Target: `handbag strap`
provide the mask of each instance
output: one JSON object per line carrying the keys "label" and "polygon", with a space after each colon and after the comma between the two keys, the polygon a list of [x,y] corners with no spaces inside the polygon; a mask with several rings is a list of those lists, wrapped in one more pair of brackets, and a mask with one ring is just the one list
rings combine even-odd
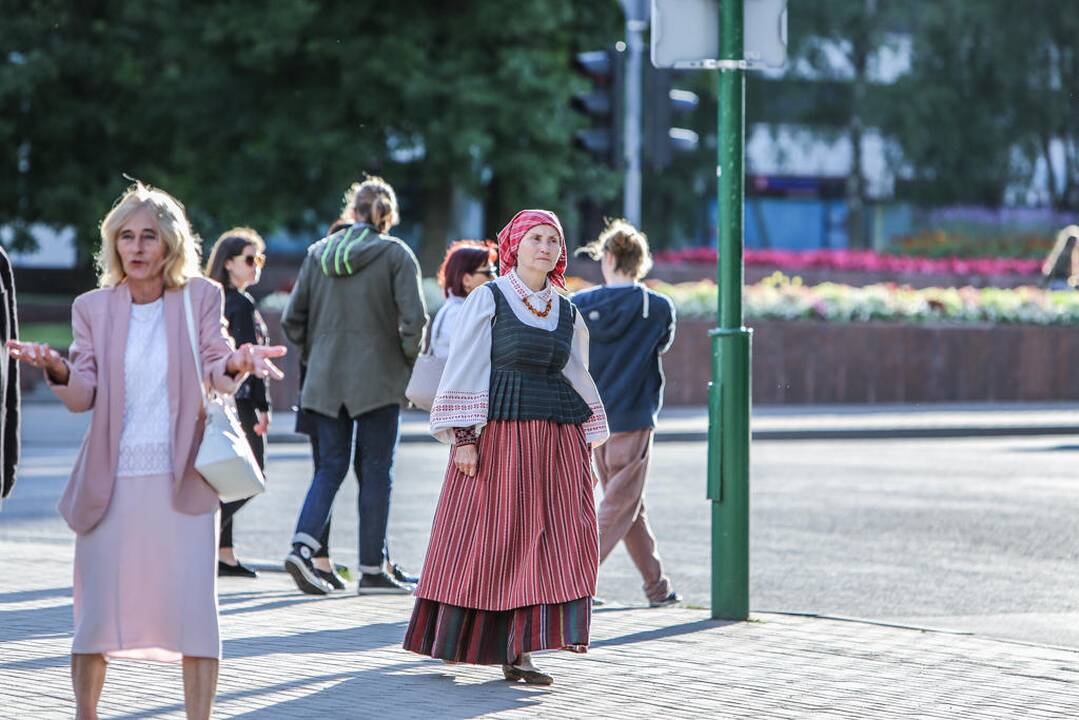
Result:
{"label": "handbag strap", "polygon": [[202,367],[198,346],[197,336],[193,316],[192,303],[190,295],[190,282],[184,286],[183,296],[187,333],[195,365],[204,408],[207,405],[208,399],[203,380]]}
{"label": "handbag strap", "polygon": [[434,345],[439,335],[445,320],[446,313],[444,311],[445,303],[437,313],[432,325],[432,331],[427,340],[427,347],[423,354],[434,354]]}

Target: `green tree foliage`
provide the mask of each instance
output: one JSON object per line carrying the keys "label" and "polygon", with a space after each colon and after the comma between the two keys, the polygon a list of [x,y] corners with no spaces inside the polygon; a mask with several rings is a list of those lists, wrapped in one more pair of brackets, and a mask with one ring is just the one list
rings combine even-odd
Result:
{"label": "green tree foliage", "polygon": [[[900,179],[897,195],[928,205],[969,204],[996,206],[1006,202],[1042,202],[1015,190],[1029,187],[1051,156],[1063,176],[1048,178],[1048,200],[1056,208],[1079,208],[1079,101],[1073,89],[1079,85],[1079,17],[1066,0],[1035,0],[1019,3],[1009,0],[916,0],[900,3],[883,0],[818,0],[790,5],[790,72],[779,80],[750,75],[747,85],[748,121],[810,126],[826,139],[847,135],[855,151],[848,186],[848,202],[854,211],[866,200],[864,172],[858,154],[859,140],[871,127],[880,131],[892,149],[889,161]],[[874,84],[870,70],[875,53],[898,48],[897,39],[905,36],[911,42],[910,71],[892,84]],[[856,245],[859,223],[852,213],[852,243]],[[835,56],[842,57],[842,73],[835,73]]]}
{"label": "green tree foliage", "polygon": [[612,192],[611,177],[571,145],[572,135],[582,121],[567,108],[570,95],[579,83],[570,66],[574,51],[615,41],[621,17],[616,2],[578,4],[567,0],[524,0],[510,4],[469,0],[449,6],[428,0],[321,2],[306,0],[183,2],[179,0],[105,0],[81,2],[0,0],[0,159],[13,182],[0,183],[0,226],[31,222],[76,226],[81,244],[95,244],[97,223],[126,184],[125,173],[169,190],[186,203],[198,229],[207,239],[231,224],[249,224],[262,229],[322,230],[337,213],[343,189],[364,171],[380,173],[406,191],[405,224],[423,223],[429,258],[439,255],[448,229],[438,221],[453,188],[460,188],[487,202],[492,227],[519,206],[549,206],[566,212],[585,188]]}
{"label": "green tree foliage", "polygon": [[1031,70],[1027,62],[1011,54],[1010,28],[1000,25],[1000,0],[965,3],[950,1],[942,2],[918,2],[912,19],[913,47],[911,72],[903,76],[890,91],[891,106],[884,119],[884,130],[896,140],[901,155],[894,160],[905,164],[909,172],[908,196],[925,204],[973,204],[995,206],[1003,202],[1006,187],[1013,178],[1012,163],[1013,148],[1024,132],[1026,109],[1009,101],[1010,87],[1015,85],[1017,77]]}
{"label": "green tree foliage", "polygon": [[[848,138],[852,154],[851,165],[847,180],[848,237],[851,247],[868,247],[868,231],[866,209],[868,194],[862,153],[864,135],[879,111],[879,94],[871,92],[870,83],[870,64],[874,55],[890,47],[901,4],[877,0],[817,0],[811,3],[800,3],[792,10],[790,19],[794,40],[791,54],[794,62],[802,65],[818,85],[824,83],[830,99],[811,103],[805,109],[805,114],[832,111],[836,130]],[[838,64],[835,55],[842,59]]]}

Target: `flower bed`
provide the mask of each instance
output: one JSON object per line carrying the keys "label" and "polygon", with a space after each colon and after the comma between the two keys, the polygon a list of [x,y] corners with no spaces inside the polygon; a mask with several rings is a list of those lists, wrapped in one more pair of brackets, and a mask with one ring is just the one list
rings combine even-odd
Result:
{"label": "flower bed", "polygon": [[[931,288],[917,289],[889,282],[861,287],[830,283],[808,286],[799,279],[776,272],[757,283],[746,287],[744,297],[745,317],[752,319],[817,320],[836,322],[879,321],[909,323],[998,323],[1048,325],[1079,324],[1079,291],[1048,291],[1033,287],[1003,288]],[[672,284],[646,280],[649,286],[673,299],[679,318],[708,318],[715,317],[717,298],[715,283],[710,280]],[[424,293],[429,313],[433,316],[444,301],[434,279],[424,279]],[[265,311],[282,311],[287,297],[286,293],[275,293],[265,298],[259,306]],[[572,275],[567,280],[568,292],[576,292],[593,284]]]}
{"label": "flower bed", "polygon": [[[1042,260],[1018,258],[936,258],[882,254],[870,251],[836,250],[804,251],[758,250],[747,249],[744,253],[745,266],[765,266],[787,271],[814,269],[845,271],[1001,276],[1006,275],[1038,276]],[[716,248],[686,248],[656,252],[656,262],[671,263],[693,263],[714,265],[717,261]]]}
{"label": "flower bed", "polygon": [[[744,310],[747,318],[824,320],[834,322],[881,321],[915,323],[1015,323],[1045,325],[1079,324],[1079,293],[1072,291],[1048,291],[1033,287],[1005,288],[937,288],[915,289],[890,283],[858,287],[829,283],[807,286],[798,278],[790,278],[777,272],[758,283],[745,287]],[[673,285],[653,283],[653,287],[671,297],[681,317],[714,317],[716,305],[716,285],[709,281]]]}

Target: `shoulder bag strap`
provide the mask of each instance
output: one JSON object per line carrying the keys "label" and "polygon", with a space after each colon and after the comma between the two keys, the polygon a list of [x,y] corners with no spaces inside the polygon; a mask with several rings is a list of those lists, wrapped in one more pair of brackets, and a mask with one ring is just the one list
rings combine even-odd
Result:
{"label": "shoulder bag strap", "polygon": [[445,303],[437,313],[432,323],[432,327],[431,332],[428,338],[427,347],[425,354],[433,354],[433,346],[439,335],[445,320]]}
{"label": "shoulder bag strap", "polygon": [[196,331],[193,316],[192,303],[190,295],[190,283],[185,285],[183,292],[183,297],[187,332],[193,356],[204,407],[207,403],[208,399],[203,379],[202,368]]}

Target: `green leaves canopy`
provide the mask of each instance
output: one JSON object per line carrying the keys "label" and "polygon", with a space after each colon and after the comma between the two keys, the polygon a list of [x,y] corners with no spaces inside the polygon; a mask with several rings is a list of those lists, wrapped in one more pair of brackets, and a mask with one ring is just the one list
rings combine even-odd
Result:
{"label": "green leaves canopy", "polygon": [[570,208],[576,194],[596,184],[610,194],[609,178],[571,144],[572,134],[584,122],[569,109],[569,96],[581,83],[570,68],[573,52],[615,42],[621,17],[616,2],[580,4],[565,0],[525,0],[513,3],[466,1],[460,3],[282,0],[270,3],[119,0],[81,3],[0,1],[0,159],[8,182],[0,184],[0,226],[32,222],[77,226],[82,244],[96,244],[96,224],[127,183],[124,173],[167,189],[186,203],[198,230],[208,238],[232,224],[320,231],[338,213],[341,191],[364,171],[380,173],[415,194],[461,187],[486,201],[493,216],[521,205]]}

